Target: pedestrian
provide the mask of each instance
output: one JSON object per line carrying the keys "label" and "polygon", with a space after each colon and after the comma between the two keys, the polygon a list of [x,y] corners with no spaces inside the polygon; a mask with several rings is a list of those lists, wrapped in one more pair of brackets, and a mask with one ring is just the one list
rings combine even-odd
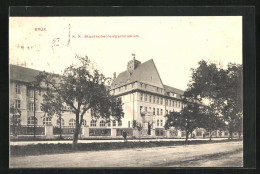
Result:
{"label": "pedestrian", "polygon": [[125,143],[127,140],[127,133],[124,129],[122,135],[123,135],[124,141]]}

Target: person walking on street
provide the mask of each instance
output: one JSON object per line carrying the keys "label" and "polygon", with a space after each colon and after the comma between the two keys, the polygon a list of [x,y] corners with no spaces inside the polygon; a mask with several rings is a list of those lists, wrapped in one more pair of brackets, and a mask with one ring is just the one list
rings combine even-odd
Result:
{"label": "person walking on street", "polygon": [[127,140],[127,133],[124,129],[122,135],[123,135],[124,141],[125,143]]}

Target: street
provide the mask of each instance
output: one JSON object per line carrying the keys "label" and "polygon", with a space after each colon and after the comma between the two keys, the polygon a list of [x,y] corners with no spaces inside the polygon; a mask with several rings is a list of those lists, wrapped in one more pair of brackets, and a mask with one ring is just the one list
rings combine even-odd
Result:
{"label": "street", "polygon": [[243,167],[243,141],[237,141],[235,142],[230,142],[206,144],[175,146],[171,146],[147,148],[140,148],[128,149],[112,150],[96,151],[80,152],[60,154],[18,157],[10,157],[10,168],[51,168],[88,167]]}

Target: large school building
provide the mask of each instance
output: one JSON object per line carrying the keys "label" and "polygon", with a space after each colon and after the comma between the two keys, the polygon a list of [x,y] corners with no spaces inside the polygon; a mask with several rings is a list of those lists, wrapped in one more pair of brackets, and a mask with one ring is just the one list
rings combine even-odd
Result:
{"label": "large school building", "polygon": [[[122,130],[126,130],[129,136],[137,136],[140,134],[132,127],[136,123],[142,123],[143,128],[141,133],[142,137],[150,137],[185,138],[185,132],[173,128],[169,130],[164,130],[165,116],[169,111],[180,111],[184,106],[181,101],[181,97],[185,91],[168,86],[163,83],[153,60],[151,59],[142,63],[134,58],[126,64],[126,70],[120,73],[117,77],[114,72],[114,78],[111,87],[111,94],[121,98],[123,105],[124,117],[121,121],[112,120],[109,123],[102,119],[94,120],[91,116],[91,110],[87,111],[84,117],[83,125],[80,134],[84,137],[114,137],[121,136]],[[10,104],[21,111],[21,125],[17,134],[24,135],[32,135],[35,127],[37,128],[36,135],[43,136],[51,132],[50,137],[58,135],[60,131],[60,120],[63,135],[72,135],[75,127],[75,115],[71,112],[70,107],[64,107],[61,121],[58,117],[45,117],[43,111],[41,111],[41,104],[43,101],[43,95],[45,91],[40,89],[34,89],[32,83],[40,71],[15,65],[10,65],[10,79],[9,100]],[[199,129],[194,132],[195,137],[204,137],[209,134],[202,129]],[[223,137],[228,136],[228,132],[217,131],[212,133],[213,137]],[[35,109],[35,120],[34,117],[34,107]],[[12,134],[12,127],[9,132]],[[49,129],[46,131],[46,126]]]}

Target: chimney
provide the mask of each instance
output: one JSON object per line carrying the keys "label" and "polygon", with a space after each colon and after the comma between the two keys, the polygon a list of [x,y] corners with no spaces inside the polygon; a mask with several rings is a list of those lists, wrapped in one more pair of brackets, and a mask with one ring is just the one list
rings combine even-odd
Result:
{"label": "chimney", "polygon": [[116,76],[116,72],[113,73],[113,77],[115,80]]}

